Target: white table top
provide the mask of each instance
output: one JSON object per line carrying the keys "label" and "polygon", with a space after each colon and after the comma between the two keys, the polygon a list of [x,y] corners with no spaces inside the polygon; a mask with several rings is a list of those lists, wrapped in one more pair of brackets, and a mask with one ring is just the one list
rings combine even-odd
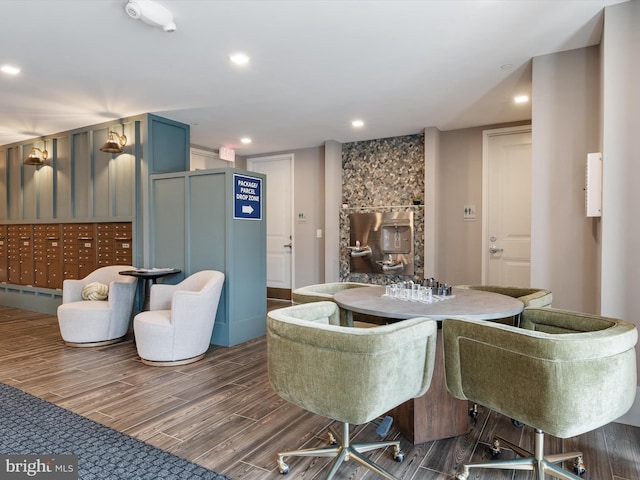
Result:
{"label": "white table top", "polygon": [[359,313],[389,318],[402,319],[424,316],[437,320],[454,317],[461,317],[479,320],[487,320],[504,318],[519,314],[524,308],[523,302],[515,298],[495,293],[468,289],[454,288],[452,293],[455,297],[430,304],[426,303],[412,302],[383,296],[385,290],[385,286],[372,286],[347,289],[334,294],[334,301],[342,308]]}

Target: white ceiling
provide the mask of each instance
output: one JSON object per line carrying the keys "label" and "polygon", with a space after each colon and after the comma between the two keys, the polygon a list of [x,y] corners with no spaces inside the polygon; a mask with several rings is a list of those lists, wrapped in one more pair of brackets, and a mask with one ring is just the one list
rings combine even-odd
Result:
{"label": "white ceiling", "polygon": [[[432,125],[443,130],[529,119],[532,106],[512,103],[514,94],[530,93],[531,57],[592,45],[600,42],[603,7],[621,0],[377,0],[156,0],[173,12],[177,30],[172,34],[129,17],[123,9],[128,0],[0,0],[0,63],[20,66],[23,72],[14,78],[0,73],[0,145],[148,112],[190,124],[192,144],[214,148],[224,145],[243,155],[320,145],[327,140],[346,142],[417,133]],[[229,63],[228,55],[240,50],[251,56],[250,65],[240,68]],[[365,121],[365,127],[356,130],[349,124],[355,117]],[[248,147],[238,141],[244,135],[254,139]],[[503,64],[512,64],[512,69],[500,69]]]}

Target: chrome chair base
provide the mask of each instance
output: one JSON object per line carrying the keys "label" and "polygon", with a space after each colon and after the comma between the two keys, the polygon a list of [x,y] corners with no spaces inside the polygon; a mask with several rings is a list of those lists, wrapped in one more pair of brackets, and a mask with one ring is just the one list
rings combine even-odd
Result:
{"label": "chrome chair base", "polygon": [[550,455],[544,456],[544,433],[536,428],[535,432],[534,453],[530,452],[500,437],[496,437],[491,449],[494,456],[500,453],[501,443],[511,449],[522,458],[474,463],[463,466],[461,470],[455,476],[456,480],[468,480],[470,468],[483,468],[534,471],[534,480],[544,480],[546,475],[562,480],[582,480],[579,476],[565,470],[554,464],[568,460],[574,459],[574,470],[579,474],[583,474],[585,470],[582,458],[582,452],[574,452]]}
{"label": "chrome chair base", "polygon": [[[289,471],[289,466],[284,462],[283,458],[289,456],[303,456],[336,457],[326,477],[326,480],[332,479],[343,461],[354,461],[390,480],[398,480],[393,475],[361,454],[379,448],[393,447],[393,459],[401,463],[404,459],[404,454],[400,449],[400,441],[385,441],[357,444],[350,444],[349,433],[349,423],[343,423],[343,434],[341,437],[331,428],[329,428],[329,437],[331,445],[326,447],[287,451],[278,453],[278,469],[281,474],[287,474]],[[340,438],[340,443],[335,439]]]}

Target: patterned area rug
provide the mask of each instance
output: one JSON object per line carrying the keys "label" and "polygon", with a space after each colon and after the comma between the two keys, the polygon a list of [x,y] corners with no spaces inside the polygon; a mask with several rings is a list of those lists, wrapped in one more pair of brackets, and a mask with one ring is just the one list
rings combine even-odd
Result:
{"label": "patterned area rug", "polygon": [[225,476],[212,471],[69,411],[0,382],[0,454],[17,455],[78,455],[78,478],[84,480],[112,479],[169,480],[229,480]]}

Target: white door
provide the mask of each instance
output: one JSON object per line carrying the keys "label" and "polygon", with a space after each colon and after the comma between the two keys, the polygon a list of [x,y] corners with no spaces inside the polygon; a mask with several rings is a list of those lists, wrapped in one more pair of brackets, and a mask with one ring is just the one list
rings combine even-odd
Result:
{"label": "white door", "polygon": [[490,130],[483,132],[483,259],[482,269],[483,283],[489,285],[515,286],[530,287],[531,208],[531,126]]}
{"label": "white door", "polygon": [[267,259],[267,287],[275,289],[291,289],[293,280],[293,247],[292,229],[293,219],[292,213],[293,195],[293,154],[247,159],[247,170],[266,174],[266,213],[267,225],[266,229]]}

